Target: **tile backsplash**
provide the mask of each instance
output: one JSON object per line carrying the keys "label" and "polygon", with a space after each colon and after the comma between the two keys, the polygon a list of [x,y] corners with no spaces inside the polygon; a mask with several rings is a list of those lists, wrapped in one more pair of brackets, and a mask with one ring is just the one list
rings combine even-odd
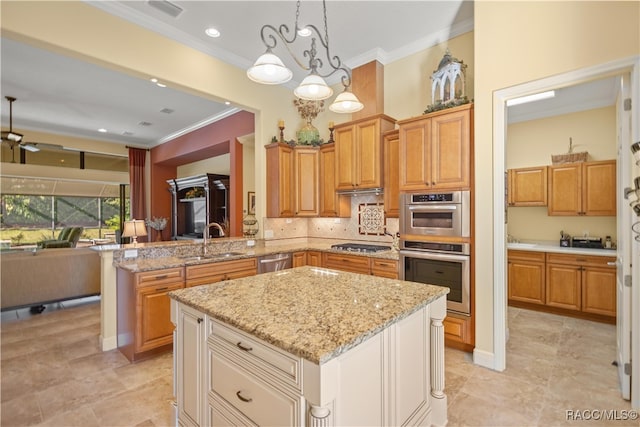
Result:
{"label": "tile backsplash", "polygon": [[[391,236],[374,234],[378,232],[384,232],[385,227],[389,233],[394,234],[399,230],[399,218],[384,218],[383,205],[383,196],[370,195],[354,195],[351,199],[351,218],[263,218],[263,231],[273,231],[273,237],[265,237],[266,240],[301,238],[307,237],[314,238],[322,238],[391,243]],[[367,225],[363,227],[359,217],[367,217]]]}

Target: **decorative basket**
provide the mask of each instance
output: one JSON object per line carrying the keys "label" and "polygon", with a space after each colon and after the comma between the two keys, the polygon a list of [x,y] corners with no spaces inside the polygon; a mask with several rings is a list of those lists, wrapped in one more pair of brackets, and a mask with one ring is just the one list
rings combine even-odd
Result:
{"label": "decorative basket", "polygon": [[568,163],[581,162],[586,162],[588,159],[588,152],[579,152],[577,153],[570,153],[558,155],[552,155],[552,164],[555,165]]}

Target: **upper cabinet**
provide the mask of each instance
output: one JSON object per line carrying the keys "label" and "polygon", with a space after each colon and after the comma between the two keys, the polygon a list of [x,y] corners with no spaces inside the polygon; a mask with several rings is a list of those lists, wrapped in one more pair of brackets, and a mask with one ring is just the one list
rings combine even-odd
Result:
{"label": "upper cabinet", "polygon": [[384,205],[385,217],[399,218],[400,206],[399,177],[399,130],[394,130],[385,133],[383,138],[384,166]]}
{"label": "upper cabinet", "polygon": [[473,104],[467,104],[462,106],[440,111],[399,122],[399,191],[433,190],[442,189],[470,189],[472,145],[473,113]]}
{"label": "upper cabinet", "polygon": [[394,128],[396,120],[384,115],[376,116],[336,125],[334,132],[336,164],[336,190],[352,190],[378,188],[383,186],[382,171],[382,134]]}
{"label": "upper cabinet", "polygon": [[336,166],[335,143],[329,143],[321,145],[319,152],[320,183],[319,187],[320,197],[320,211],[319,216],[324,217],[350,217],[351,213],[351,197],[348,195],[343,195],[336,193]]}
{"label": "upper cabinet", "polygon": [[266,146],[267,178],[267,217],[293,217],[295,208],[294,203],[294,196],[293,185],[294,179],[293,172],[294,152],[293,147],[283,143],[273,143]]}
{"label": "upper cabinet", "polygon": [[548,178],[548,215],[567,216],[616,216],[616,160],[577,163],[564,164],[549,167]]}
{"label": "upper cabinet", "polygon": [[295,216],[304,216],[311,217],[318,216],[319,212],[319,149],[315,147],[300,146],[294,148],[295,198],[294,196],[295,208]]}
{"label": "upper cabinet", "polygon": [[508,204],[513,207],[522,206],[547,206],[547,166],[536,167],[512,169],[508,169]]}

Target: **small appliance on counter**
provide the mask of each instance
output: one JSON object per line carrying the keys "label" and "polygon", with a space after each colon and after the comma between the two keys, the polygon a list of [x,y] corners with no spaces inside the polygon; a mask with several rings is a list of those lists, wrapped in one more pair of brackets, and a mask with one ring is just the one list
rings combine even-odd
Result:
{"label": "small appliance on counter", "polygon": [[560,241],[560,246],[563,247],[570,247],[571,245],[571,236],[567,235],[562,231],[560,232],[561,236]]}
{"label": "small appliance on counter", "polygon": [[572,247],[581,248],[593,248],[602,249],[603,245],[602,238],[590,237],[574,237],[572,240]]}

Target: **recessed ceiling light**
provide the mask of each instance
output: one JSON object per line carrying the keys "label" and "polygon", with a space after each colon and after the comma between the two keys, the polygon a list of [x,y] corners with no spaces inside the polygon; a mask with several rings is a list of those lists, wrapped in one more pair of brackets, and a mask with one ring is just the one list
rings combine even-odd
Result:
{"label": "recessed ceiling light", "polygon": [[158,82],[155,84],[159,87],[164,88],[167,86],[165,84]]}
{"label": "recessed ceiling light", "polygon": [[97,130],[99,131],[97,132],[103,133],[107,133],[107,129],[103,128],[101,128]]}
{"label": "recessed ceiling light", "polygon": [[208,37],[216,38],[220,36],[220,32],[215,28],[211,27],[205,30],[206,35],[210,36]]}
{"label": "recessed ceiling light", "polygon": [[158,81],[159,80],[155,78],[151,78],[150,81],[154,83],[157,83]]}
{"label": "recessed ceiling light", "polygon": [[229,105],[232,103],[229,101],[225,101],[225,105]]}

